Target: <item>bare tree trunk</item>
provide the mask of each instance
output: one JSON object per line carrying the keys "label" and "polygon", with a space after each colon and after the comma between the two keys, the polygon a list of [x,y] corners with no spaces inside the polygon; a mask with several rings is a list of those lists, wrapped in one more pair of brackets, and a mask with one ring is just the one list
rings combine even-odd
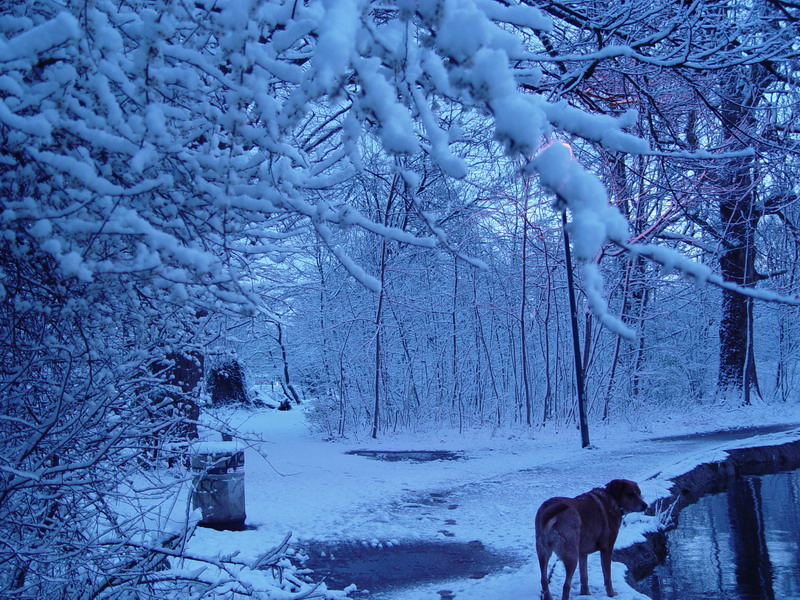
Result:
{"label": "bare tree trunk", "polygon": [[[374,373],[374,394],[373,419],[371,433],[372,439],[377,438],[380,422],[381,405],[380,400],[381,372],[382,368],[381,359],[382,348],[381,343],[383,308],[385,297],[386,266],[387,260],[387,240],[384,236],[381,241],[380,264],[380,288],[375,316]],[[398,182],[398,176],[395,174],[390,187],[383,215],[383,225],[387,226]]]}
{"label": "bare tree trunk", "polygon": [[346,378],[344,370],[344,363],[343,361],[344,353],[340,351],[339,358],[339,390],[337,408],[338,406],[338,414],[337,433],[340,437],[344,436],[346,425],[346,409],[347,405],[346,398]]}
{"label": "bare tree trunk", "polygon": [[[719,197],[719,213],[724,232],[723,247],[719,258],[721,273],[725,279],[746,287],[751,287],[757,284],[755,235],[761,213],[756,207],[756,159],[752,154],[725,160],[716,173],[716,186]],[[753,325],[752,302],[747,297],[725,290],[722,294],[722,316],[720,324],[720,343],[718,393],[723,396],[738,395],[746,405],[750,403],[750,388],[760,395],[753,350]],[[750,145],[749,132],[755,130],[755,109],[762,97],[768,78],[763,67],[756,65],[743,70],[727,72],[728,80],[722,86],[723,100],[718,112],[722,127],[727,150],[744,150]]]}
{"label": "bare tree trunk", "polygon": [[339,372],[338,393],[338,423],[337,432],[340,437],[344,436],[346,424],[346,414],[348,405],[347,400],[347,392],[348,388],[347,375],[345,369],[345,352],[347,348],[347,343],[353,327],[352,322],[345,336],[341,343],[338,354],[338,368]]}
{"label": "bare tree trunk", "polygon": [[402,322],[399,318],[391,303],[390,302],[389,308],[396,324],[404,356],[406,360],[408,369],[412,374],[410,380],[410,390],[413,397],[415,406],[420,407],[421,403],[415,377],[413,375],[415,368],[414,361],[407,338],[408,337]]}
{"label": "bare tree trunk", "polygon": [[[515,340],[512,335],[509,335],[509,346],[511,370],[511,380],[510,384],[513,388],[514,400],[513,410],[515,423],[520,411],[522,404],[520,399],[518,363],[517,354],[517,345]],[[509,332],[513,332],[513,324],[518,321],[515,316],[511,322],[512,317],[508,315],[508,328]]]}
{"label": "bare tree trunk", "polygon": [[590,444],[587,417],[584,377],[581,356],[576,303],[575,298],[571,254],[566,226],[566,211],[563,211],[562,218],[568,285],[574,356],[575,374],[578,402],[579,423],[583,448],[587,448]]}
{"label": "bare tree trunk", "polygon": [[[473,326],[474,334],[474,350],[476,357],[476,372],[477,380],[475,389],[474,402],[475,409],[478,417],[478,421],[482,426],[483,420],[485,387],[482,376],[483,369],[482,360],[481,343],[483,339],[483,333],[480,321],[480,313],[478,308],[477,280],[473,269],[471,281],[472,283],[472,304],[474,324]],[[487,360],[487,366],[491,373],[491,363]]]}
{"label": "bare tree trunk", "polygon": [[552,388],[553,389],[552,402],[552,415],[557,417],[560,405],[562,407],[566,404],[563,398],[566,391],[560,383],[563,382],[563,374],[562,355],[561,306],[558,301],[556,293],[554,295],[555,318],[553,320],[555,324],[555,331],[554,340],[555,344],[552,371],[555,377],[555,383]]}
{"label": "bare tree trunk", "polygon": [[280,322],[276,320],[273,322],[277,330],[277,337],[276,339],[281,351],[283,370],[283,380],[281,383],[281,388],[288,399],[296,404],[302,404],[299,396],[292,384],[290,378],[289,364],[285,344],[283,338],[283,331]]}
{"label": "bare tree trunk", "polygon": [[[333,352],[331,343],[329,337],[328,325],[327,320],[329,311],[326,300],[326,292],[328,285],[326,278],[322,257],[319,248],[315,256],[320,281],[319,296],[319,325],[322,338],[322,362],[325,375],[324,394],[329,397],[334,395],[332,383],[335,379],[333,373],[333,367],[331,363],[331,357]],[[341,397],[336,401],[341,403]]]}
{"label": "bare tree trunk", "polygon": [[475,306],[475,315],[480,343],[486,359],[487,368],[490,378],[495,401],[496,405],[499,406],[500,400],[500,394],[498,390],[496,378],[492,358],[493,354],[490,350],[489,345],[486,340],[486,336],[481,316],[476,303]]}
{"label": "bare tree trunk", "polygon": [[[640,323],[638,340],[636,345],[632,370],[632,397],[636,398],[640,395],[641,374],[644,361],[645,348],[644,321],[645,311],[649,302],[650,293],[650,289],[643,281],[643,272],[641,272],[642,279],[636,283],[632,295],[634,298]],[[636,261],[642,261],[637,257]]]}
{"label": "bare tree trunk", "polygon": [[374,403],[373,408],[371,436],[373,439],[377,437],[380,419],[380,390],[381,368],[381,336],[383,304],[385,295],[384,289],[385,279],[386,240],[381,241],[381,252],[380,275],[381,288],[379,292],[374,321],[375,327],[374,360]]}
{"label": "bare tree trunk", "polygon": [[523,207],[522,265],[521,282],[520,329],[521,359],[522,363],[523,392],[525,404],[526,425],[532,426],[532,404],[528,362],[526,326],[527,292],[527,258],[528,218],[527,211],[528,207],[527,194],[526,192]]}
{"label": "bare tree trunk", "polygon": [[451,407],[457,409],[459,426],[460,433],[463,428],[463,400],[461,396],[462,391],[459,380],[458,357],[457,305],[458,287],[458,257],[454,255],[453,282],[453,298],[451,314],[451,342],[452,362],[451,367],[452,389]]}
{"label": "bare tree trunk", "polygon": [[[551,363],[550,335],[548,324],[550,322],[551,306],[554,300],[553,295],[553,288],[552,273],[549,263],[549,254],[545,243],[544,250],[544,264],[546,272],[546,288],[545,309],[543,333],[544,342],[545,392],[543,402],[543,423],[550,419],[554,415],[553,406],[552,378]],[[544,235],[542,239],[544,243]]]}

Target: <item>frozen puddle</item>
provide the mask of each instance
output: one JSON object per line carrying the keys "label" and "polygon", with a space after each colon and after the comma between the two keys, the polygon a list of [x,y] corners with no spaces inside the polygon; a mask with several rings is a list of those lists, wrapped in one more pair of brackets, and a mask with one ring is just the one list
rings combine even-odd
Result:
{"label": "frozen puddle", "polygon": [[[480,579],[491,573],[500,571],[505,567],[519,566],[524,562],[521,557],[496,552],[486,548],[480,541],[462,542],[435,542],[416,541],[388,543],[359,543],[355,542],[334,544],[312,543],[302,549],[307,556],[305,566],[313,571],[313,580],[324,580],[330,589],[343,589],[353,583],[360,590],[351,597],[380,598],[378,594],[395,589],[411,587],[415,585],[469,578]],[[441,598],[453,597],[444,588],[440,593]]]}
{"label": "frozen puddle", "polygon": [[445,460],[450,461],[460,460],[464,458],[463,452],[437,450],[429,451],[422,450],[410,451],[360,450],[347,451],[347,454],[361,456],[378,460],[393,462],[399,461],[412,462],[428,462]]}

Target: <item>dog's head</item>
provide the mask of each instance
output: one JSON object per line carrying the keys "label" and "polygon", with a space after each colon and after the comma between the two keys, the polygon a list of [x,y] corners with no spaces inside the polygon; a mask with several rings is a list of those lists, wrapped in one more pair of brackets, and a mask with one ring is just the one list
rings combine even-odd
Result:
{"label": "dog's head", "polygon": [[624,513],[637,512],[642,512],[646,510],[647,504],[642,498],[640,489],[637,483],[633,481],[621,479],[615,479],[608,483],[605,488],[607,493],[616,500],[618,504]]}

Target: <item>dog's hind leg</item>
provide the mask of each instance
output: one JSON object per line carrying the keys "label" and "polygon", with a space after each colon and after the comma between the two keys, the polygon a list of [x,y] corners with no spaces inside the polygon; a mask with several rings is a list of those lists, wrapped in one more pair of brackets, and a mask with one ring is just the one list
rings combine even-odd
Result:
{"label": "dog's hind leg", "polygon": [[562,561],[564,565],[566,572],[562,595],[562,600],[569,600],[571,583],[578,561],[576,557],[577,553],[571,555],[562,557]]}
{"label": "dog's hind leg", "polygon": [[588,570],[587,561],[588,555],[581,553],[579,558],[580,578],[580,595],[589,595],[588,576]]}
{"label": "dog's hind leg", "polygon": [[542,600],[552,600],[552,596],[549,590],[549,582],[547,570],[547,566],[552,552],[552,550],[544,548],[537,548],[541,578]]}

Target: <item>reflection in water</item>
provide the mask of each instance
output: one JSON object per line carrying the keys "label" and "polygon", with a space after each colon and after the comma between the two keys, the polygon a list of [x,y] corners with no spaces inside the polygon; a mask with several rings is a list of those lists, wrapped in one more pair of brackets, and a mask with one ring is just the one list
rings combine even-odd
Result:
{"label": "reflection in water", "polygon": [[667,559],[648,577],[638,582],[638,588],[655,600],[773,600],[800,599],[800,470],[772,475],[752,476],[734,480],[725,492],[706,496],[680,513],[679,526],[668,534]]}

